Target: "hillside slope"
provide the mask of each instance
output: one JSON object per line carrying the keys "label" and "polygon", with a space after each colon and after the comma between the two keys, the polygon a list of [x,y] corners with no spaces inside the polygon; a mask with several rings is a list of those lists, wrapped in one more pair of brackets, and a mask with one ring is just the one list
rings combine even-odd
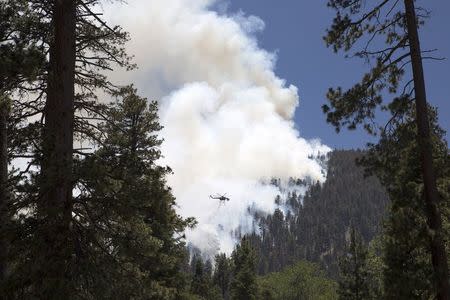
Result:
{"label": "hillside slope", "polygon": [[328,164],[328,172],[326,181],[321,185],[317,183],[310,186],[304,197],[299,197],[294,193],[289,195],[287,202],[287,209],[278,209],[271,215],[264,217],[260,217],[260,233],[250,235],[249,237],[258,254],[259,259],[258,266],[259,275],[279,271],[286,266],[291,265],[299,260],[306,260],[320,263],[331,277],[336,277],[337,271],[337,257],[342,254],[349,234],[350,227],[354,226],[361,234],[366,241],[370,241],[380,231],[382,219],[388,203],[388,198],[383,188],[375,177],[364,178],[364,169],[356,165],[355,160],[362,155],[361,151],[350,150],[344,151],[331,152]]}

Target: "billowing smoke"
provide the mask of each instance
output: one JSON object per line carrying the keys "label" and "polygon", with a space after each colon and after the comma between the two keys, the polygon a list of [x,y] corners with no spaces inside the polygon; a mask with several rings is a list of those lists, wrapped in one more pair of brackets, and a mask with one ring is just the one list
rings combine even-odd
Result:
{"label": "billowing smoke", "polygon": [[[199,222],[196,229],[187,233],[187,240],[204,252],[211,254],[218,250],[230,252],[236,242],[234,232],[240,230],[243,234],[254,229],[254,221],[249,211],[272,212],[276,207],[274,199],[279,192],[277,187],[263,183],[273,177],[286,180],[290,177],[320,180],[324,178],[322,167],[310,156],[328,152],[329,148],[316,141],[308,141],[300,137],[291,120],[299,101],[296,87],[286,83],[274,74],[275,55],[259,48],[254,33],[264,28],[264,21],[254,16],[219,14],[210,8],[219,1],[206,0],[130,0],[128,5],[111,5],[106,7],[106,14],[113,23],[120,24],[131,33],[131,41],[128,46],[129,52],[134,55],[140,70],[129,74],[112,74],[119,80],[134,82],[144,96],[151,98],[160,97],[160,116],[164,129],[162,133],[165,140],[162,150],[165,157],[162,163],[170,166],[175,174],[167,179],[174,192],[182,216],[195,216]],[[208,196],[216,194],[226,194],[231,200],[223,204]]]}

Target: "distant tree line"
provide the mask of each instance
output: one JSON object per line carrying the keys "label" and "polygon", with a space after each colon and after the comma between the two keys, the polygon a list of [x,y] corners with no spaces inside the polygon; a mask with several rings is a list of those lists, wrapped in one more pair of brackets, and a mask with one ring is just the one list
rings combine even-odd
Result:
{"label": "distant tree line", "polygon": [[220,254],[215,257],[214,268],[208,259],[205,263],[200,254],[194,255],[189,265],[191,281],[190,285],[193,299],[220,300],[225,299],[248,300],[246,299],[282,300],[315,299],[337,299],[337,286],[336,282],[328,278],[318,265],[305,261],[298,261],[294,264],[278,272],[269,274],[265,276],[257,276],[257,256],[248,239],[244,237],[229,258],[224,254]]}

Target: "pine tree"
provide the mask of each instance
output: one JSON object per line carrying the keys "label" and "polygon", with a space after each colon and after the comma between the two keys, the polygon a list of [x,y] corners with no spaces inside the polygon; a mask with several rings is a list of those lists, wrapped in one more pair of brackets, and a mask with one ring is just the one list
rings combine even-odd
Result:
{"label": "pine tree", "polygon": [[201,258],[197,258],[193,263],[194,267],[194,271],[192,280],[191,285],[191,291],[192,293],[200,296],[204,296],[208,294],[208,289],[209,289],[207,281],[207,274],[205,274],[205,270],[203,262]]}
{"label": "pine tree", "polygon": [[347,252],[341,257],[339,262],[340,274],[338,294],[339,294],[339,299],[346,300],[359,300],[372,299],[371,297],[369,281],[369,274],[367,264],[368,252],[359,234],[358,234],[353,227],[350,232],[350,241]]}
{"label": "pine tree", "polygon": [[[110,92],[117,89],[104,75],[103,70],[110,70],[114,64],[127,68],[133,68],[123,46],[129,36],[117,26],[111,28],[92,10],[100,1],[38,1],[6,0],[0,4],[20,8],[11,10],[15,21],[20,15],[20,22],[12,22],[16,29],[12,37],[18,36],[17,41],[30,41],[40,47],[26,47],[27,50],[35,50],[40,61],[32,81],[26,82],[18,76],[20,85],[11,101],[11,108],[8,128],[10,132],[10,157],[27,159],[28,165],[22,169],[13,171],[10,180],[13,191],[6,213],[14,217],[5,235],[10,238],[9,277],[5,285],[9,298],[45,297],[51,299],[63,293],[69,297],[78,297],[83,289],[91,283],[81,284],[77,281],[83,276],[89,277],[89,269],[78,268],[76,258],[81,253],[78,241],[86,237],[84,232],[72,230],[77,220],[72,193],[78,179],[71,165],[72,158],[75,153],[84,157],[90,154],[91,150],[73,149],[73,141],[80,142],[90,138],[98,143],[100,135],[98,121],[104,119],[104,105],[96,103],[96,92],[102,90]],[[16,55],[10,66],[21,66],[23,56]],[[2,17],[0,30],[4,29],[9,20]],[[23,60],[23,65],[32,67],[31,58]],[[92,244],[82,246],[96,248]],[[6,60],[1,59],[2,68]]]}
{"label": "pine tree", "polygon": [[286,268],[279,272],[273,272],[257,279],[260,291],[260,295],[258,299],[273,300],[300,300],[307,299],[330,300],[337,299],[336,288],[336,283],[326,277],[323,271],[316,265],[306,261],[299,261],[294,264]]}
{"label": "pine tree", "polygon": [[372,299],[383,299],[384,295],[384,276],[383,278],[385,267],[382,254],[383,252],[383,236],[381,233],[373,239],[369,244],[368,251],[367,265],[369,281],[369,291],[370,289]]}
{"label": "pine tree", "polygon": [[223,253],[220,254],[216,255],[215,260],[215,269],[213,277],[213,282],[220,290],[223,299],[228,300],[229,298],[229,291],[232,272],[231,260]]}
{"label": "pine tree", "polygon": [[[392,120],[402,118],[404,107],[414,100],[415,106],[415,120],[418,133],[414,136],[420,154],[419,159],[424,189],[423,198],[427,225],[434,234],[430,237],[431,259],[435,275],[435,286],[437,299],[449,299],[450,293],[448,263],[446,254],[442,224],[442,213],[439,209],[440,196],[437,188],[435,167],[433,163],[432,141],[422,62],[423,57],[417,29],[428,15],[424,9],[415,9],[415,0],[403,0],[404,7],[400,7],[400,1],[392,0],[383,0],[367,6],[364,1],[328,0],[328,6],[338,11],[332,25],[324,38],[327,45],[332,47],[335,52],[340,50],[349,51],[362,43],[361,50],[356,52],[355,56],[374,62],[369,72],[363,76],[362,80],[344,93],[341,88],[334,89],[330,88],[327,95],[330,105],[324,105],[323,110],[328,120],[338,131],[345,126],[350,129],[354,129],[361,124],[371,135],[379,132],[384,133],[392,127]],[[392,114],[391,120],[382,128],[374,122],[376,109],[380,107],[384,110],[390,110]],[[411,65],[412,79],[403,84],[403,77],[407,65]],[[388,105],[383,98],[384,92],[397,95]]]}
{"label": "pine tree", "polygon": [[[43,61],[43,55],[39,50],[32,35],[32,21],[34,17],[32,13],[27,9],[26,1],[17,0],[13,1],[8,0],[0,2],[0,111],[0,286],[3,286],[3,280],[7,271],[7,249],[10,242],[6,240],[7,234],[6,229],[9,225],[11,215],[8,213],[11,187],[8,169],[8,165],[11,158],[11,145],[16,143],[18,137],[11,134],[9,127],[15,126],[10,120],[10,115],[12,107],[11,96],[27,83],[35,78],[37,72],[41,66]],[[8,135],[12,136],[13,142],[9,141]]]}
{"label": "pine tree", "polygon": [[[398,298],[403,299],[421,299],[432,298],[435,293],[433,286],[435,279],[431,259],[431,250],[428,244],[434,232],[427,227],[426,209],[423,199],[424,188],[420,165],[416,164],[420,156],[419,146],[414,142],[417,134],[417,128],[414,117],[414,106],[406,107],[404,116],[401,121],[395,121],[395,131],[391,134],[382,136],[380,143],[371,146],[369,153],[363,161],[370,171],[376,174],[387,188],[392,204],[384,226],[383,247],[383,258],[385,266],[384,275],[385,296],[390,299]],[[449,187],[450,169],[450,158],[447,144],[443,138],[444,133],[437,124],[437,113],[430,108],[430,115],[434,158],[434,163],[437,167],[437,179],[441,200],[439,207],[443,214],[444,234],[448,255],[450,251],[448,244],[450,217],[449,209],[450,205]]]}
{"label": "pine tree", "polygon": [[190,290],[191,294],[199,299],[210,300],[216,300],[223,299],[220,292],[219,287],[215,286],[212,281],[212,264],[210,260],[203,262],[201,255],[197,253],[193,255],[190,268],[191,268],[191,281]]}
{"label": "pine tree", "polygon": [[[171,170],[167,167],[160,167],[156,162],[161,156],[159,148],[161,142],[156,133],[161,129],[157,117],[157,105],[155,101],[148,105],[147,100],[136,95],[136,90],[130,86],[122,89],[115,95],[119,99],[106,113],[109,121],[100,125],[105,135],[97,151],[84,160],[79,160],[79,185],[80,195],[76,197],[74,211],[79,217],[75,225],[76,230],[80,232],[78,268],[83,267],[93,271],[83,276],[89,275],[92,286],[84,287],[96,297],[130,297],[150,299],[174,299],[183,291],[185,284],[180,270],[185,254],[182,233],[186,226],[192,223],[191,219],[184,220],[174,211],[175,200],[165,182],[165,177]],[[98,264],[90,262],[89,257],[98,257]],[[100,273],[106,273],[108,280],[102,280]]]}
{"label": "pine tree", "polygon": [[238,244],[232,254],[232,258],[234,267],[233,272],[233,277],[230,288],[231,299],[236,300],[250,300],[257,299],[258,292],[258,288],[256,280],[256,256],[253,248],[248,240],[244,238],[239,245]]}

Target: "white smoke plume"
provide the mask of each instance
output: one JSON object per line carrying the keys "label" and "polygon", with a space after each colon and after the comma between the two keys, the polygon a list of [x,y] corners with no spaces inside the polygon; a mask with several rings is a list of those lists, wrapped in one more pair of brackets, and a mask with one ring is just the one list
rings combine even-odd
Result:
{"label": "white smoke plume", "polygon": [[[264,28],[264,21],[254,16],[246,17],[243,13],[232,15],[212,11],[211,5],[220,3],[210,0],[129,0],[128,5],[111,4],[105,7],[105,14],[113,24],[121,24],[132,35],[128,47],[129,53],[133,54],[139,70],[128,74],[120,73],[112,75],[119,81],[135,83],[143,95],[151,99],[160,98],[160,117],[164,129],[162,133],[165,140],[162,149],[164,156],[162,163],[170,166],[175,174],[167,179],[177,199],[180,213],[184,216],[195,216],[199,222],[196,229],[187,233],[187,240],[204,252],[211,255],[218,251],[231,252],[236,241],[232,233],[238,229],[245,233],[253,230],[253,220],[247,208],[270,214],[276,207],[274,199],[279,191],[273,185],[266,185],[261,182],[275,176],[285,181],[290,177],[324,180],[322,167],[309,156],[328,152],[329,148],[316,140],[308,141],[300,137],[292,120],[294,112],[299,102],[297,88],[274,75],[275,55],[259,48],[254,33]],[[226,194],[231,200],[222,205],[208,196],[215,193]]]}

